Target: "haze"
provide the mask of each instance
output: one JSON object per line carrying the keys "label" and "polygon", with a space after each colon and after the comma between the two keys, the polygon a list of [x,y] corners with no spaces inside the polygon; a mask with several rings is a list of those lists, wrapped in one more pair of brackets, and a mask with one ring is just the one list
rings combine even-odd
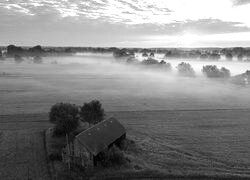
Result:
{"label": "haze", "polygon": [[[48,112],[50,105],[56,102],[70,102],[78,104],[93,99],[99,99],[103,104],[107,111],[140,110],[161,110],[184,109],[209,109],[246,108],[250,106],[249,88],[235,85],[227,82],[212,80],[204,77],[200,72],[203,65],[215,64],[215,62],[203,62],[189,61],[198,75],[196,78],[179,77],[175,71],[175,67],[180,62],[176,60],[169,61],[172,65],[173,69],[172,73],[136,67],[129,65],[115,63],[111,54],[102,55],[98,54],[87,54],[70,57],[54,57],[44,58],[43,64],[33,64],[28,59],[19,65],[10,60],[1,62],[0,72],[5,74],[0,76],[1,85],[0,89],[1,93],[1,114],[32,112]],[[245,63],[227,62],[222,65],[230,69],[233,74],[242,73],[250,68]],[[55,61],[59,64],[50,64]],[[216,64],[221,65],[218,61]]]}

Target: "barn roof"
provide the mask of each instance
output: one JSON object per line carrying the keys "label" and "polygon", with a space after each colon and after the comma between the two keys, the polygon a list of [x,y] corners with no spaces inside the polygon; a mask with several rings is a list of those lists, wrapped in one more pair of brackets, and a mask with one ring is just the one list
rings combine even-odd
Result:
{"label": "barn roof", "polygon": [[119,138],[126,133],[126,131],[124,127],[119,121],[112,117],[112,118],[107,119],[84,131],[77,135],[75,138],[93,154],[96,155],[102,151]]}

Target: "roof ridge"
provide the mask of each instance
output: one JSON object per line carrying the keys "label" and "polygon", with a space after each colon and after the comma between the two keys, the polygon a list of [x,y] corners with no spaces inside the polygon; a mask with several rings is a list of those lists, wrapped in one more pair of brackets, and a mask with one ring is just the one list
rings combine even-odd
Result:
{"label": "roof ridge", "polygon": [[83,133],[84,133],[88,131],[89,131],[94,128],[98,125],[102,124],[106,121],[110,119],[115,119],[113,116],[109,116],[111,117],[105,119],[105,120],[102,121],[87,129],[81,132],[74,137],[76,138]]}

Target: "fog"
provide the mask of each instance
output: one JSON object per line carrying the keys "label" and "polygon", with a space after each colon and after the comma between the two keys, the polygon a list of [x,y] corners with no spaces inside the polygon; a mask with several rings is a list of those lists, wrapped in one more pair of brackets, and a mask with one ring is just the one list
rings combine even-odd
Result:
{"label": "fog", "polygon": [[190,63],[198,75],[196,78],[182,77],[177,75],[175,68],[182,60],[165,60],[172,64],[173,72],[169,73],[155,69],[144,68],[132,65],[117,63],[111,54],[102,55],[89,53],[87,54],[79,54],[75,56],[63,57],[45,57],[42,64],[33,64],[31,59],[27,59],[20,64],[16,64],[10,59],[0,62],[0,82],[1,114],[9,114],[17,111],[21,113],[28,111],[39,112],[47,111],[53,103],[64,101],[79,104],[93,99],[97,99],[101,101],[107,111],[148,110],[196,109],[220,109],[243,108],[249,108],[250,102],[250,91],[249,87],[238,86],[225,81],[205,78],[201,73],[202,65],[216,65],[219,67],[223,66],[229,69],[233,75],[245,72],[249,67],[250,63],[230,62],[203,62],[195,60],[184,61]]}

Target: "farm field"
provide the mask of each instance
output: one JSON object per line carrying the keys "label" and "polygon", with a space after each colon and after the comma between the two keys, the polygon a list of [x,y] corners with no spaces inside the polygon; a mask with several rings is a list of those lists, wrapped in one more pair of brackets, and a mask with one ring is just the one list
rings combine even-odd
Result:
{"label": "farm field", "polygon": [[[32,64],[28,61],[16,65],[12,61],[0,62],[0,149],[1,153],[0,162],[0,179],[23,179],[27,177],[49,179],[42,131],[52,125],[48,121],[48,112],[51,106],[57,102],[70,102],[80,105],[93,99],[100,100],[109,116],[113,115],[124,124],[128,131],[128,136],[135,140],[143,152],[138,157],[150,168],[171,174],[224,175],[233,175],[250,177],[250,156],[249,152],[250,144],[250,91],[249,87],[236,86],[225,82],[208,79],[199,74],[200,69],[195,69],[198,75],[196,78],[186,78],[177,76],[175,72],[169,73],[142,69],[113,63],[111,57],[88,57],[60,58],[44,59],[44,63],[39,65]],[[250,69],[246,64],[230,64],[230,68],[237,67],[242,70]],[[59,64],[49,64],[56,60]],[[205,62],[209,65],[214,62]],[[238,69],[232,71],[237,73]]]}

